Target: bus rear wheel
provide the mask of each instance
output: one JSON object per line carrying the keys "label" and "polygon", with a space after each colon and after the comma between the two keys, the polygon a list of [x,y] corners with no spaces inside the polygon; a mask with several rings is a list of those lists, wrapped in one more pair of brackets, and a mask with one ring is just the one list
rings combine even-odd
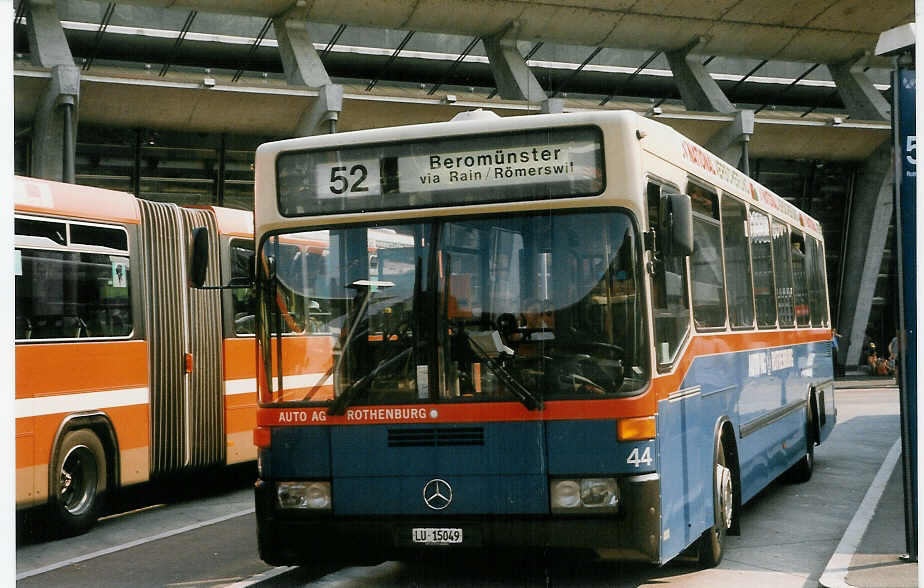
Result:
{"label": "bus rear wheel", "polygon": [[107,482],[107,474],[105,454],[102,444],[94,433],[86,429],[79,429],[67,433],[62,440],[55,455],[52,484],[52,513],[64,535],[74,535],[84,532],[94,525],[100,513]]}
{"label": "bus rear wheel", "polygon": [[714,525],[705,531],[698,541],[698,560],[700,565],[705,568],[715,567],[720,563],[724,553],[724,545],[727,534],[732,525],[734,510],[734,478],[731,471],[727,466],[727,460],[724,445],[721,438],[717,441],[716,455],[712,471],[713,483]]}
{"label": "bus rear wheel", "polygon": [[816,436],[812,411],[806,420],[805,429],[806,449],[805,453],[800,460],[793,465],[787,472],[789,481],[793,483],[803,483],[807,482],[811,479],[814,468],[814,448]]}

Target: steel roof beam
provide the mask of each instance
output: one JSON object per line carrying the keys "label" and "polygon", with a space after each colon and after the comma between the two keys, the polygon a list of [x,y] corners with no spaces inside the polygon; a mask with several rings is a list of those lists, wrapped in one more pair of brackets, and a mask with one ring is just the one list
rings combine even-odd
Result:
{"label": "steel roof beam", "polygon": [[771,100],[765,103],[757,109],[755,110],[755,114],[760,112],[795,86],[803,79],[816,69],[820,64],[815,63],[787,86],[777,92],[772,96]]}
{"label": "steel roof beam", "polygon": [[347,29],[347,25],[341,24],[336,31],[321,53],[321,57],[324,58],[328,55],[339,39],[343,33]]}
{"label": "steel roof beam", "polygon": [[[624,83],[620,85],[620,89],[624,89],[628,87],[635,78],[652,62],[662,53],[659,49],[651,55],[640,65],[636,69],[627,79]],[[612,91],[599,104],[600,106],[604,105],[614,98],[616,94],[616,91]]]}
{"label": "steel roof beam", "polygon": [[575,69],[571,71],[569,75],[552,94],[552,98],[558,96],[562,91],[566,91],[569,84],[598,54],[602,51],[603,47],[596,47],[580,65]]}
{"label": "steel roof beam", "polygon": [[85,71],[89,71],[97,55],[103,38],[108,27],[115,9],[115,4],[110,2],[107,6],[96,33],[93,46],[89,58],[86,59],[82,69]]}
{"label": "steel roof beam", "polygon": [[173,46],[170,57],[163,65],[159,73],[159,76],[164,77],[179,54],[179,50],[195,19],[198,13],[198,11],[193,10],[188,14],[183,26]]}
{"label": "steel roof beam", "polygon": [[482,38],[478,36],[475,36],[463,51],[450,66],[443,76],[441,80],[435,84],[427,93],[429,96],[433,94],[448,80],[458,66],[468,55]]}
{"label": "steel roof beam", "polygon": [[[273,23],[273,19],[267,18],[257,36],[251,44],[246,57],[241,66],[232,78],[232,83],[236,83],[240,78],[248,66],[252,57],[256,51],[256,50],[262,43]],[[286,59],[282,58],[284,67]],[[280,54],[282,57],[282,50],[280,47]]]}
{"label": "steel roof beam", "polygon": [[371,91],[377,84],[391,64],[396,60],[398,56],[403,50],[414,35],[416,31],[409,31],[398,45],[375,78],[371,80],[366,87],[366,91]]}

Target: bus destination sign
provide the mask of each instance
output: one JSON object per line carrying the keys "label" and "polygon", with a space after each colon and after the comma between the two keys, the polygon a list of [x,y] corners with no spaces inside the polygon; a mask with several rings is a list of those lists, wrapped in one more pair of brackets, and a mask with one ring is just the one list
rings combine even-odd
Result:
{"label": "bus destination sign", "polygon": [[507,185],[536,184],[560,181],[592,181],[597,174],[595,152],[597,145],[590,142],[545,144],[539,146],[503,148],[481,151],[442,152],[398,158],[399,188],[401,192],[432,191]]}
{"label": "bus destination sign", "polygon": [[294,151],[280,154],[277,160],[277,184],[280,212],[286,216],[294,216],[449,206],[495,202],[508,202],[599,195],[604,188],[602,133],[597,127],[583,126],[464,136],[368,145],[350,145],[320,150]]}

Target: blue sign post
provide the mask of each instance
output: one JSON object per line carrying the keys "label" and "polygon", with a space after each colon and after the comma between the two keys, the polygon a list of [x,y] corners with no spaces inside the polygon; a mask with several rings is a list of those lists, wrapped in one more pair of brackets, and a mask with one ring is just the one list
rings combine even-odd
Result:
{"label": "blue sign post", "polygon": [[900,294],[900,305],[899,363],[902,437],[903,475],[905,507],[906,548],[911,559],[917,562],[917,446],[916,351],[916,307],[917,297],[916,244],[916,166],[917,154],[915,120],[915,65],[905,56],[899,59],[898,66],[893,76],[893,125],[895,140],[896,174],[896,216],[898,227]]}

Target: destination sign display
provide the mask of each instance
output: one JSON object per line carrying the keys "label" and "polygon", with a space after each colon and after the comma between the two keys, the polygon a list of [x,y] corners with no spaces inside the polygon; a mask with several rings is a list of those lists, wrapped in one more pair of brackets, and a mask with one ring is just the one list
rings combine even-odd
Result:
{"label": "destination sign display", "polygon": [[595,127],[565,127],[560,128],[423,140],[364,146],[350,146],[334,149],[282,153],[277,160],[277,186],[280,212],[286,216],[298,216],[517,201],[599,195],[605,184],[601,131]]}
{"label": "destination sign display", "polygon": [[470,151],[428,154],[398,158],[399,188],[402,192],[429,190],[451,190],[461,188],[479,188],[508,185],[539,184],[557,181],[592,181],[596,173],[595,158],[597,145],[592,142],[549,144],[522,148],[499,148],[492,151]]}

